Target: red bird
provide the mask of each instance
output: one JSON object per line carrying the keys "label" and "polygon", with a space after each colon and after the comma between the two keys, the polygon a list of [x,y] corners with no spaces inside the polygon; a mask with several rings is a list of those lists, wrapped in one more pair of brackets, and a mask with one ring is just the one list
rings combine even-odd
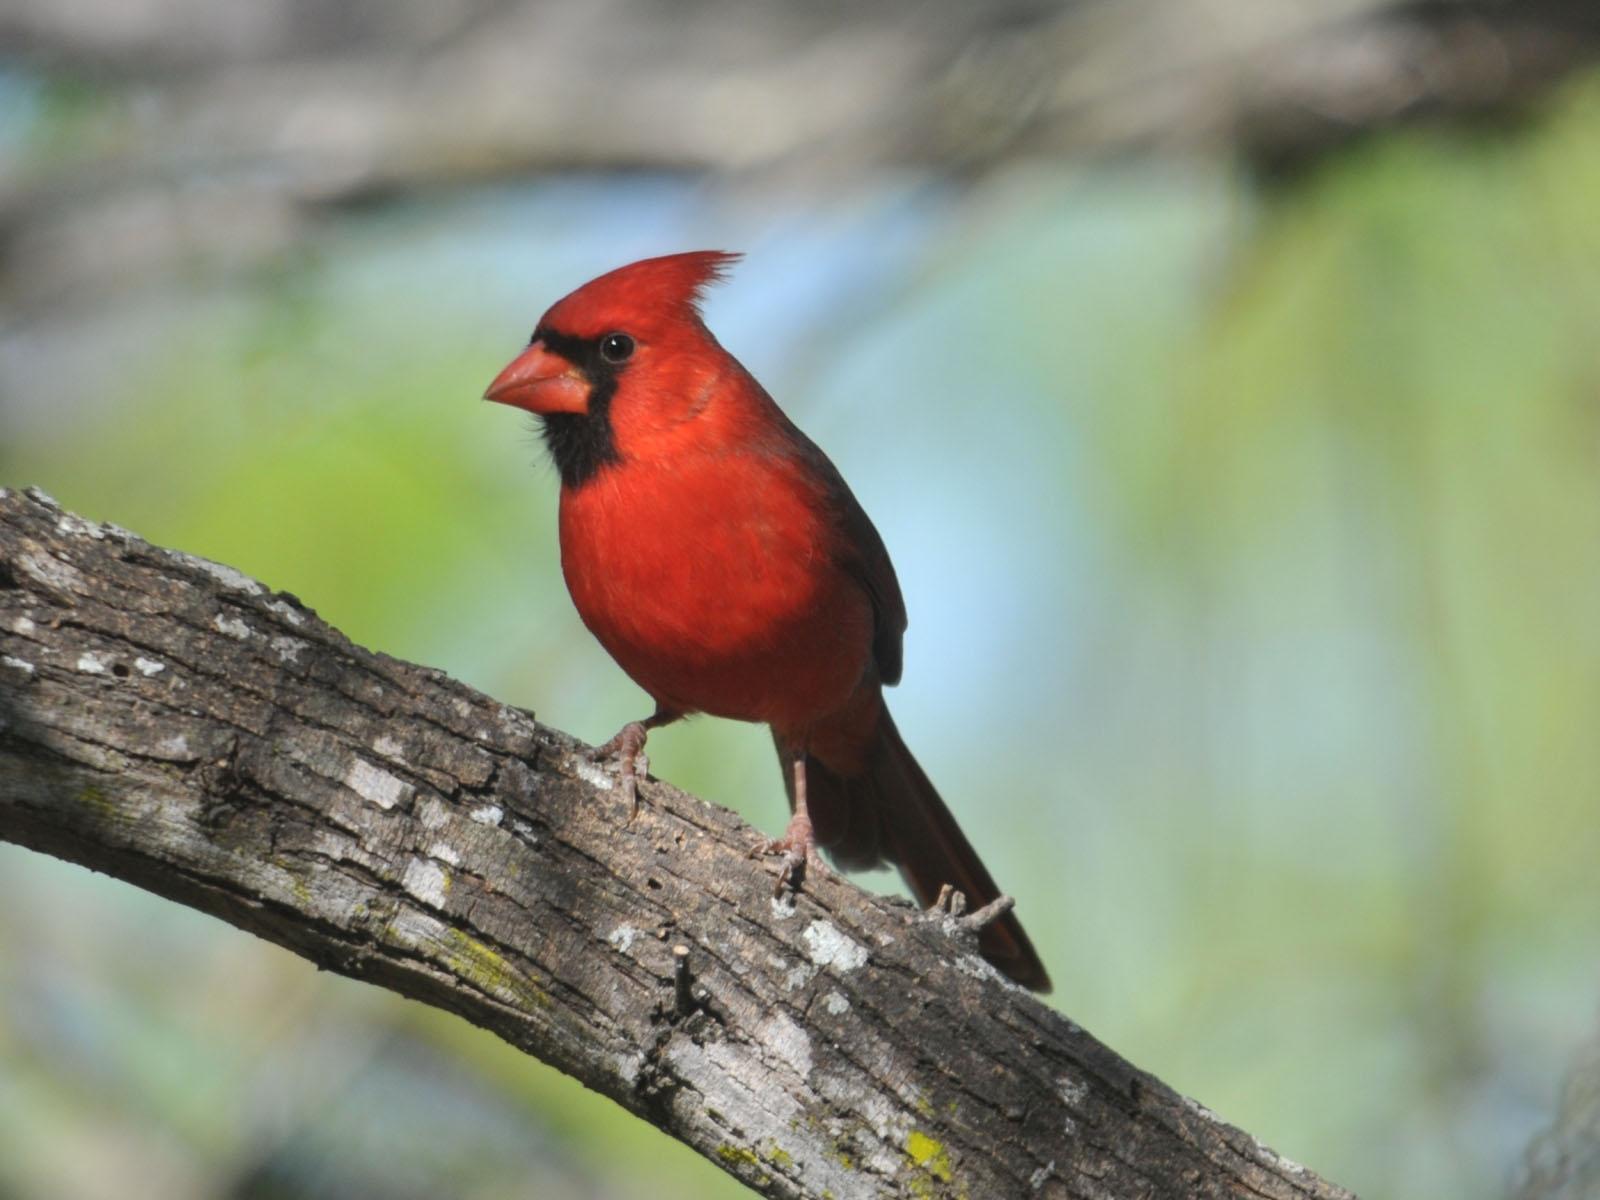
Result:
{"label": "red bird", "polygon": [[[739,256],[704,250],[643,260],[602,275],[556,303],[540,320],[528,348],[495,379],[486,398],[535,412],[561,479],[559,526],[563,573],[581,619],[615,660],[656,702],[652,716],[626,726],[598,752],[619,755],[622,783],[629,798],[648,731],[697,712],[769,725],[784,771],[793,815],[784,836],[766,847],[788,854],[778,887],[821,867],[819,845],[845,870],[894,863],[920,903],[932,904],[944,884],[961,890],[975,908],[998,898],[999,890],[901,738],[882,699],[882,687],[899,682],[906,617],[899,584],[880,536],[828,457],[789,420],[758,382],[715,339],[700,318],[699,297]],[[1049,990],[1048,976],[1014,914],[1008,912],[979,935],[982,954],[1011,978],[1033,990]]]}

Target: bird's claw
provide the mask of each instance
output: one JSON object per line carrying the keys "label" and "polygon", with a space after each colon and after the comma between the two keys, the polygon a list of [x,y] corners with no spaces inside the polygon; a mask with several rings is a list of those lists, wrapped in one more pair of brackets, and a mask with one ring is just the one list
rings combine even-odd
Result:
{"label": "bird's claw", "polygon": [[826,879],[833,877],[834,873],[817,852],[803,853],[791,849],[785,852],[784,861],[774,886],[773,899],[780,898],[787,886],[798,892],[808,877]]}
{"label": "bird's claw", "polygon": [[622,798],[629,810],[629,823],[636,817],[640,806],[637,781],[640,776],[649,777],[649,760],[644,750],[648,732],[642,722],[631,722],[605,743],[592,749],[587,756],[591,761],[599,763],[610,761],[614,762]]}
{"label": "bird's claw", "polygon": [[835,873],[821,856],[808,822],[798,831],[792,821],[789,830],[781,837],[765,841],[756,847],[751,856],[755,857],[781,853],[784,857],[773,891],[773,898],[781,897],[786,887],[798,892],[807,878],[831,879]]}

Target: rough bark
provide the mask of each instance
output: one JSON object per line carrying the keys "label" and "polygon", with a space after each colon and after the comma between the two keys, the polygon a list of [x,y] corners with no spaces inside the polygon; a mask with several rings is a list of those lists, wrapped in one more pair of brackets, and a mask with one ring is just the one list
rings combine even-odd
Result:
{"label": "rough bark", "polygon": [[768,1196],[845,1197],[1349,1197],[1125,1061],[984,964],[958,921],[935,921],[839,880],[816,880],[792,903],[772,900],[773,869],[748,857],[759,836],[732,814],[653,780],[642,787],[646,805],[631,823],[611,780],[573,740],[432,670],[358,648],[300,604],[220,565],[151,546],[132,534],[64,512],[40,493],[0,489],[0,837],[122,878],[233,923],[332,969],[460,1014],[600,1091]]}

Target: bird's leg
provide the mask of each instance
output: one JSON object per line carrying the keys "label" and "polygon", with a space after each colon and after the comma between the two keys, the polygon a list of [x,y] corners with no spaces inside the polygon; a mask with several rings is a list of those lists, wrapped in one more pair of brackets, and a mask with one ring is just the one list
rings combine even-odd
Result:
{"label": "bird's leg", "polygon": [[629,722],[608,741],[592,750],[589,757],[596,762],[615,758],[624,799],[629,803],[631,821],[638,811],[637,776],[649,774],[649,763],[644,751],[649,731],[679,720],[682,714],[664,709],[658,705],[654,713],[643,721]]}
{"label": "bird's leg", "polygon": [[765,843],[761,849],[764,854],[784,852],[785,860],[774,889],[774,897],[780,896],[787,885],[797,889],[808,873],[813,872],[820,877],[830,876],[833,872],[821,859],[807,803],[806,790],[806,752],[802,750],[795,753],[792,765],[793,779],[793,814],[783,836]]}

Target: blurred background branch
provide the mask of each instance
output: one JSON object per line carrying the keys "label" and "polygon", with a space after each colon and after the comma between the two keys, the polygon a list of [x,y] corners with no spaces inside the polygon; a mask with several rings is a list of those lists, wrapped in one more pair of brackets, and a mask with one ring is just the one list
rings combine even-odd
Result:
{"label": "blurred background branch", "polygon": [[58,92],[92,80],[97,88],[57,147],[0,173],[0,298],[16,314],[87,292],[102,296],[198,259],[236,266],[259,261],[304,237],[325,208],[571,168],[736,173],[753,187],[795,184],[820,192],[867,171],[929,167],[970,176],[1024,157],[1228,152],[1271,172],[1304,167],[1335,148],[1408,121],[1507,121],[1600,52],[1600,10],[1582,0],[1349,0],[1294,6],[1263,0],[1007,0],[1003,3],[765,4],[720,0],[664,5],[628,0],[572,5],[476,0],[326,5],[293,0],[208,4],[185,0],[15,0],[0,12],[0,40],[16,64],[48,74]]}
{"label": "blurred background branch", "polygon": [[1600,1194],[1600,1032],[1595,1032],[1575,1054],[1552,1125],[1531,1144],[1515,1200],[1590,1200]]}

